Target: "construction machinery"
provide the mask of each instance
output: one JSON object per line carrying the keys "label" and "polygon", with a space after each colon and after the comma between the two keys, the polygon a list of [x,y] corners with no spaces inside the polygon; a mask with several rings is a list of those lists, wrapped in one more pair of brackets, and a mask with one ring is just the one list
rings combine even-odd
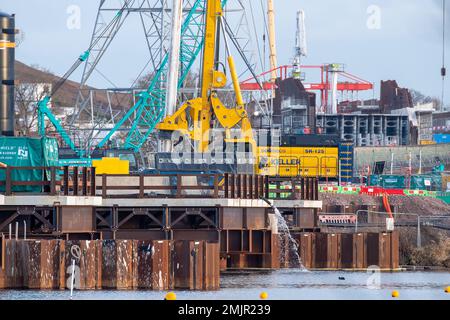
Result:
{"label": "construction machinery", "polygon": [[[110,148],[96,149],[91,153],[89,158],[78,156],[75,151],[67,147],[59,147],[59,159],[58,164],[61,166],[92,167],[103,167],[103,161],[108,167],[111,159],[117,159],[127,162],[127,169],[121,169],[118,173],[137,173],[139,170],[139,160],[136,154],[131,150],[120,148]],[[117,174],[116,168],[113,168],[109,171],[112,175],[112,171]]]}
{"label": "construction machinery", "polygon": [[[192,151],[200,153],[208,152],[213,138],[213,126],[218,125],[223,130],[224,138],[225,143],[242,144],[250,146],[256,151],[256,145],[252,129],[244,104],[233,57],[227,42],[221,1],[215,0],[208,0],[206,6],[205,20],[204,45],[201,78],[202,84],[200,97],[185,102],[174,114],[167,117],[157,127],[161,133],[163,138],[172,139],[174,131],[178,134],[179,141],[186,139],[193,142]],[[224,88],[228,82],[224,71],[218,71],[218,38],[219,30],[222,30],[225,37],[225,44],[228,57],[227,58],[236,97],[236,106],[232,108],[225,107],[218,96],[217,89]],[[239,137],[233,138],[232,130],[236,133],[237,128],[239,132]]]}
{"label": "construction machinery", "polygon": [[[52,112],[50,104],[53,96],[75,70],[84,62],[85,66],[81,87],[84,85],[127,17],[130,12],[143,12],[148,4],[141,0],[141,4],[131,0],[126,0],[120,8],[111,9],[106,7],[105,1],[100,2],[99,15],[101,10],[107,12],[112,9],[115,13],[111,19],[101,23],[97,22],[89,48],[84,51],[69,70],[53,88],[52,92],[46,96],[38,103],[39,125],[39,132],[43,137],[46,133],[46,119],[56,129],[56,133],[61,137],[63,145],[73,150],[76,157],[72,158],[74,164],[89,164],[93,158],[93,151],[98,150],[110,150],[111,141],[119,131],[127,131],[120,149],[111,149],[116,151],[125,150],[136,153],[135,158],[143,145],[148,139],[165,114],[166,100],[166,90],[165,86],[169,75],[169,53],[162,54],[160,63],[155,66],[155,72],[147,89],[139,93],[136,103],[120,118],[98,144],[92,140],[98,133],[92,132],[89,139],[76,144],[70,133],[71,126],[67,127],[62,124]],[[176,77],[178,88],[182,86],[203,46],[204,10],[206,0],[186,0],[186,6],[183,11],[184,20],[181,26],[180,71],[180,76]],[[78,117],[83,110],[83,106],[75,110],[74,117]],[[146,8],[153,15],[154,8]],[[166,9],[161,9],[161,14],[166,14]],[[227,0],[223,0],[221,4],[226,5]],[[152,28],[158,23],[151,23]],[[125,123],[131,122],[129,128]],[[146,29],[147,34],[152,32]],[[66,163],[71,161],[67,158]]]}
{"label": "construction machinery", "polygon": [[[93,153],[88,153],[88,151],[77,147],[60,122],[51,111],[49,107],[52,98],[77,68],[83,62],[90,56],[91,48],[82,53],[72,66],[53,88],[51,92],[38,102],[38,123],[39,133],[41,137],[46,137],[46,126],[45,122],[47,118],[56,129],[64,143],[68,148],[69,152],[64,152],[64,147],[59,150],[60,158],[59,165],[64,166],[68,166],[93,167],[93,160],[96,160],[98,165],[102,167],[102,161],[108,162],[108,158],[118,158],[122,161],[128,161],[130,166],[125,170],[118,172],[114,169],[112,171],[102,170],[106,173],[128,173],[130,170],[137,171],[136,156],[128,151],[113,148],[109,149],[105,148],[97,149],[97,156]],[[125,159],[127,155],[129,159]]]}
{"label": "construction machinery", "polygon": [[[273,133],[269,132],[263,137],[260,131],[256,138],[244,104],[233,57],[230,51],[224,27],[226,23],[220,0],[208,0],[206,6],[205,31],[201,79],[201,97],[185,101],[180,108],[157,125],[161,139],[171,141],[170,153],[158,153],[156,168],[162,170],[199,170],[204,169],[254,173],[267,175],[338,178],[339,174],[340,141],[336,137],[311,135],[282,136],[277,143]],[[219,90],[227,84],[226,68],[219,70],[221,66],[218,47],[220,30],[224,37],[228,65],[236,101],[235,107],[225,107],[219,96]]]}
{"label": "construction machinery", "polygon": [[296,36],[295,55],[293,65],[293,69],[292,74],[293,78],[303,80],[302,77],[301,66],[302,58],[307,56],[306,28],[305,25],[305,11],[301,10],[297,12],[297,27]]}
{"label": "construction machinery", "polygon": [[[88,149],[77,146],[56,117],[52,113],[49,107],[52,97],[79,65],[89,60],[97,41],[93,41],[88,48],[54,87],[51,93],[38,103],[40,135],[45,136],[45,118],[49,119],[63,140],[65,145],[73,151],[73,157],[64,159],[65,164],[89,165],[96,159],[95,150],[101,150],[103,158],[108,153],[122,158],[138,152],[156,127],[161,141],[165,141],[163,152],[157,154],[156,169],[165,170],[183,169],[193,171],[192,165],[199,165],[201,169],[256,173],[268,175],[306,176],[339,178],[339,141],[327,138],[314,140],[311,135],[297,136],[294,144],[290,143],[281,144],[286,138],[279,140],[274,133],[268,132],[263,138],[260,133],[255,137],[242,95],[234,60],[228,43],[227,34],[235,45],[223,12],[227,0],[196,0],[185,15],[182,26],[173,26],[179,37],[172,37],[173,42],[181,38],[181,54],[165,55],[147,90],[141,93],[137,102],[110,131],[97,146]],[[180,88],[195,60],[203,49],[200,93],[199,97],[185,101],[177,111],[173,106],[175,98],[173,87]],[[219,47],[221,34],[224,38],[227,60],[235,97],[235,105],[230,108],[226,107],[220,98],[220,92],[227,84],[227,69],[220,61]],[[109,141],[125,122],[134,118],[121,149],[108,149]],[[273,1],[269,0],[268,5],[272,67],[277,68]],[[175,70],[178,55],[181,72],[177,82],[169,70]],[[115,16],[109,25],[114,26],[126,10],[125,5]],[[174,15],[182,6],[182,1],[174,2]],[[197,28],[201,33],[193,32],[193,28]],[[171,110],[162,121],[167,110]],[[177,22],[182,15],[178,14]],[[109,32],[106,27],[103,32]]]}

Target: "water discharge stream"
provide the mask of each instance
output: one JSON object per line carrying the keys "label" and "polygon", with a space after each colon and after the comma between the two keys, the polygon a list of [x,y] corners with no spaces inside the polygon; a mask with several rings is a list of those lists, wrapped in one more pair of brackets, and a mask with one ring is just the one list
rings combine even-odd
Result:
{"label": "water discharge stream", "polygon": [[[289,268],[294,268],[304,270],[306,270],[301,261],[299,253],[299,248],[296,240],[292,236],[287,223],[283,216],[278,208],[271,204],[277,219],[277,225],[279,234],[280,242],[280,259],[281,265],[286,265],[286,257],[288,260],[288,264]],[[288,256],[285,256],[287,252]]]}
{"label": "water discharge stream", "polygon": [[280,262],[282,266],[286,266],[286,257],[288,260],[287,267],[295,269],[299,269],[303,271],[308,271],[303,265],[299,253],[299,249],[297,241],[292,237],[289,227],[285,219],[278,208],[270,201],[268,199],[260,198],[264,201],[272,208],[275,214],[277,221],[277,226],[279,235],[280,243]]}

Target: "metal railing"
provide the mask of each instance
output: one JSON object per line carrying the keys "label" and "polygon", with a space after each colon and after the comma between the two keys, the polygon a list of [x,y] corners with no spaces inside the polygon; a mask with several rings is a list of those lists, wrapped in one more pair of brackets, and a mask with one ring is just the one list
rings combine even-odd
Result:
{"label": "metal railing", "polygon": [[65,195],[82,196],[95,195],[95,168],[63,167],[30,166],[26,167],[17,167],[9,166],[0,168],[0,172],[5,178],[0,183],[0,192],[7,196],[15,194],[30,194]]}
{"label": "metal railing", "polygon": [[95,168],[79,167],[42,167],[10,167],[0,168],[0,174],[6,178],[0,182],[0,193],[7,196],[16,195],[28,195],[99,196],[106,198],[212,198],[245,199],[295,200],[319,200],[318,178],[311,178],[271,177],[267,176],[247,174],[155,174],[113,175],[103,174],[97,176]]}

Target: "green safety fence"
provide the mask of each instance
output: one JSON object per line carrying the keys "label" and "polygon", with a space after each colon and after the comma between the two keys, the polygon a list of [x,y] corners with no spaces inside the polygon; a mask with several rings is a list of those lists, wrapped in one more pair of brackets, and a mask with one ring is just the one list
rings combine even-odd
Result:
{"label": "green safety fence", "polygon": [[[321,185],[319,188],[319,193],[330,193],[348,195],[358,195],[361,191],[361,187],[353,187],[331,186],[325,186]],[[431,197],[435,198],[439,197],[441,193],[436,191],[418,190],[403,189],[403,195],[408,196],[416,196]]]}
{"label": "green safety fence", "polygon": [[[319,193],[330,193],[348,195],[358,195],[361,191],[361,187],[339,186],[331,186],[319,185]],[[417,196],[439,198],[445,198],[450,197],[450,194],[446,194],[441,192],[424,190],[419,190],[403,189],[403,194],[406,196]],[[280,193],[279,197],[283,199],[290,197],[291,192],[284,193]],[[290,190],[291,187],[288,185],[280,185],[279,189],[286,189]],[[277,189],[277,185],[269,184],[269,190],[273,190]],[[274,198],[278,195],[274,192],[269,192],[270,198]],[[297,185],[296,188],[300,189],[301,187]]]}
{"label": "green safety fence", "polygon": [[339,193],[343,194],[352,195],[356,195],[360,194],[361,190],[361,188],[359,187],[341,187],[341,192]]}
{"label": "green safety fence", "polygon": [[450,194],[446,194],[448,195],[437,196],[437,199],[439,199],[444,202],[448,204],[450,204]]}
{"label": "green safety fence", "polygon": [[404,189],[406,190],[403,190],[405,196],[414,196],[431,197],[435,198],[437,197],[439,193],[436,191],[418,190]]}
{"label": "green safety fence", "polygon": [[319,186],[319,192],[324,193],[328,193],[347,194],[359,194],[361,190],[361,188],[359,187],[351,187],[333,186]]}

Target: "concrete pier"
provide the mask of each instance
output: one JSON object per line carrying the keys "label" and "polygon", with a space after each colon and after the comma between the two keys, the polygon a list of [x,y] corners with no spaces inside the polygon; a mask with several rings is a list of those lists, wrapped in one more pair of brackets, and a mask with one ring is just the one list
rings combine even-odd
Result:
{"label": "concrete pier", "polygon": [[1,255],[0,288],[57,289],[68,288],[67,282],[75,263],[77,289],[143,289],[166,290],[170,289],[215,290],[219,288],[220,270],[237,269],[276,269],[289,266],[279,261],[288,261],[287,249],[281,247],[283,234],[279,234],[277,218],[273,211],[274,205],[283,214],[299,245],[299,253],[308,269],[360,269],[376,263],[386,269],[394,270],[398,268],[398,236],[391,234],[346,235],[320,232],[318,213],[323,204],[318,199],[318,181],[314,179],[288,179],[274,178],[277,189],[269,188],[272,178],[247,175],[213,175],[95,176],[95,172],[82,171],[81,180],[76,167],[72,171],[64,167],[64,175],[59,181],[55,173],[54,180],[46,182],[42,193],[13,192],[15,181],[5,181],[5,192],[0,197],[0,233],[2,237]]}

